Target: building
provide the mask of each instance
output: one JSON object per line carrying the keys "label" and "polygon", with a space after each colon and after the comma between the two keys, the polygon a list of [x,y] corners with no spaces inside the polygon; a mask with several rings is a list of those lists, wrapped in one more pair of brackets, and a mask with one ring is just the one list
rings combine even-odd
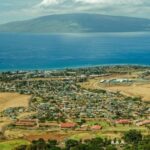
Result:
{"label": "building", "polygon": [[78,124],[74,123],[68,122],[66,123],[61,123],[60,125],[61,129],[73,129],[78,126],[76,125]]}
{"label": "building", "polygon": [[16,121],[13,125],[17,126],[21,126],[24,127],[22,126],[27,127],[32,127],[37,126],[37,122],[38,123],[36,119],[35,120],[33,119],[24,119]]}
{"label": "building", "polygon": [[119,119],[121,120],[116,120],[115,123],[118,124],[131,124],[132,123],[131,120],[127,119]]}
{"label": "building", "polygon": [[92,125],[90,129],[94,131],[101,130],[102,128],[102,126],[96,125],[93,126]]}
{"label": "building", "polygon": [[136,123],[137,126],[141,126],[145,125],[150,124],[150,120],[146,120]]}

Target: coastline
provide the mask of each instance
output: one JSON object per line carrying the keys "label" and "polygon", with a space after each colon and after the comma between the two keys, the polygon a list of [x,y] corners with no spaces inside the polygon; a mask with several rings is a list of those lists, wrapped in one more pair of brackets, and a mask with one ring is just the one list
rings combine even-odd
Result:
{"label": "coastline", "polygon": [[11,71],[10,72],[25,71],[29,72],[32,71],[37,71],[35,70],[42,71],[61,71],[69,69],[74,69],[72,70],[80,69],[93,68],[100,67],[98,68],[105,67],[117,67],[115,66],[124,67],[146,67],[150,68],[150,64],[99,64],[95,65],[86,65],[74,66],[62,67],[58,68],[60,67],[52,68],[47,67],[45,68],[32,68],[24,69],[26,68],[22,69],[24,68],[12,69],[0,69],[0,73],[7,72]]}

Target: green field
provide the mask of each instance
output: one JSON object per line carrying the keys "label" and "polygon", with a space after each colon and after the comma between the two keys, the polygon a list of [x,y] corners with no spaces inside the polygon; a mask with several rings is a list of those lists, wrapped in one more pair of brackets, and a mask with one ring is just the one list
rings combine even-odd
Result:
{"label": "green field", "polygon": [[29,144],[29,142],[25,140],[12,140],[8,141],[0,142],[0,150],[12,150],[16,147],[20,145],[24,145],[27,144],[25,145]]}
{"label": "green field", "polygon": [[78,140],[83,139],[95,138],[97,137],[106,138],[106,137],[110,139],[117,138],[119,139],[122,138],[124,132],[126,132],[130,130],[135,130],[142,131],[140,132],[144,135],[148,135],[148,129],[145,127],[138,127],[134,125],[117,125],[116,127],[112,126],[110,126],[106,123],[105,122],[98,123],[98,121],[92,121],[87,123],[89,124],[87,125],[94,125],[95,123],[97,124],[101,124],[103,123],[103,129],[98,131],[83,131],[82,133],[77,132],[70,137],[72,139]]}

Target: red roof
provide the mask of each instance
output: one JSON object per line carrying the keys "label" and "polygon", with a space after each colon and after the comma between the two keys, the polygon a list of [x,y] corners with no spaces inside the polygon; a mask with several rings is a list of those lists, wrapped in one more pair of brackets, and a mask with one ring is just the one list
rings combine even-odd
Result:
{"label": "red roof", "polygon": [[61,128],[73,128],[77,126],[77,124],[76,123],[72,123],[68,122],[69,123],[61,123],[60,127],[61,125]]}
{"label": "red roof", "polygon": [[122,119],[114,121],[118,124],[127,124],[131,123],[131,121],[127,119]]}
{"label": "red roof", "polygon": [[102,127],[98,125],[95,125],[91,127],[91,130],[98,130],[102,129]]}

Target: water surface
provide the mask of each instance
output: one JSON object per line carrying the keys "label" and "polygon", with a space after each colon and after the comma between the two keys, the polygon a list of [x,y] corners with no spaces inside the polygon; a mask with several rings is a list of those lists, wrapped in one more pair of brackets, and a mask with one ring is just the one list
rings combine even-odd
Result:
{"label": "water surface", "polygon": [[85,34],[52,34],[48,35],[30,34],[8,34],[0,33],[0,70],[17,70],[22,69],[20,70],[39,69],[47,69],[75,67],[92,66],[96,65],[117,64],[131,64],[150,65],[150,33],[107,33]]}

